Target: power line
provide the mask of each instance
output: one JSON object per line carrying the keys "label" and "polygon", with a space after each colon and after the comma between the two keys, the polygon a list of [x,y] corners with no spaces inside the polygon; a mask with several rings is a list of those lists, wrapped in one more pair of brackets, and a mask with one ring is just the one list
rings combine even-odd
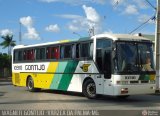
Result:
{"label": "power line", "polygon": [[72,33],[76,35],[78,35],[76,36],[82,37],[79,33],[75,32]]}
{"label": "power line", "polygon": [[136,28],[130,32],[128,33],[131,34],[136,31],[140,28],[146,24],[151,20],[155,20],[156,19],[155,15],[153,16],[143,23]]}
{"label": "power line", "polygon": [[156,10],[156,7],[152,4],[150,4],[152,3],[147,0],[145,0],[152,8]]}

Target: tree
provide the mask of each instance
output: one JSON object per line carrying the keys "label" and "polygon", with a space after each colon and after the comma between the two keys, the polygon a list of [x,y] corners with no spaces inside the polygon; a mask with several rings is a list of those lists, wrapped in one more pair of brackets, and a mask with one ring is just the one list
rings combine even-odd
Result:
{"label": "tree", "polygon": [[11,69],[12,65],[11,60],[11,55],[6,54],[8,53],[2,53],[4,54],[0,53],[0,78],[3,77],[12,75],[11,74]]}
{"label": "tree", "polygon": [[13,40],[13,35],[9,34],[6,35],[1,37],[4,41],[0,43],[0,46],[3,46],[3,50],[4,49],[8,47],[8,54],[11,54],[11,47],[14,47],[16,45],[16,41]]}

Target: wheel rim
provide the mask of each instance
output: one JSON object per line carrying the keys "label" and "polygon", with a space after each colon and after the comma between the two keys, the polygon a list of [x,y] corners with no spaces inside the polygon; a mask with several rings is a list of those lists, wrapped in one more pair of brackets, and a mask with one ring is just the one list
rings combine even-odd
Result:
{"label": "wheel rim", "polygon": [[28,84],[28,88],[31,90],[33,87],[33,83],[31,79],[29,79]]}
{"label": "wheel rim", "polygon": [[94,83],[89,83],[87,87],[87,92],[90,97],[94,97],[96,94],[96,87]]}

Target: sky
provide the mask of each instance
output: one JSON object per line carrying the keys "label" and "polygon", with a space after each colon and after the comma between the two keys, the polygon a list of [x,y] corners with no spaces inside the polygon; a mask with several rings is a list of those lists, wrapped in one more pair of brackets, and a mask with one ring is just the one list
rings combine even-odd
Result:
{"label": "sky", "polygon": [[[0,0],[0,36],[3,36],[7,34],[12,34],[15,41],[17,45],[20,44],[19,39],[19,34],[21,29],[21,37],[22,39],[21,44],[27,45],[55,41],[69,39],[74,39],[88,36],[92,35],[91,30],[95,29],[94,30],[94,34],[109,33],[125,33],[127,34],[131,32],[136,28],[148,20],[150,20],[146,24],[131,34],[141,33],[150,34],[155,34],[155,20],[152,20],[156,13],[156,10],[145,0]],[[156,0],[148,0],[152,5],[156,7]],[[8,50],[0,48],[0,52],[5,52]],[[3,42],[2,38],[0,38],[0,42]]]}

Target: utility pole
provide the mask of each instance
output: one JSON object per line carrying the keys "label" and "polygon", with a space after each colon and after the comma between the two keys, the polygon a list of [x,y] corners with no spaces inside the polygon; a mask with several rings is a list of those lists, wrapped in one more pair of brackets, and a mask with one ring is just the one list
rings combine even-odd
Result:
{"label": "utility pole", "polygon": [[95,34],[95,29],[93,25],[89,30],[89,34],[90,36],[94,36]]}
{"label": "utility pole", "polygon": [[19,43],[21,46],[22,42],[21,44],[22,39],[21,32],[21,22],[19,22]]}
{"label": "utility pole", "polygon": [[160,87],[160,0],[157,0],[157,7],[156,22],[156,26],[155,41],[155,50],[156,64],[156,89],[159,93]]}

